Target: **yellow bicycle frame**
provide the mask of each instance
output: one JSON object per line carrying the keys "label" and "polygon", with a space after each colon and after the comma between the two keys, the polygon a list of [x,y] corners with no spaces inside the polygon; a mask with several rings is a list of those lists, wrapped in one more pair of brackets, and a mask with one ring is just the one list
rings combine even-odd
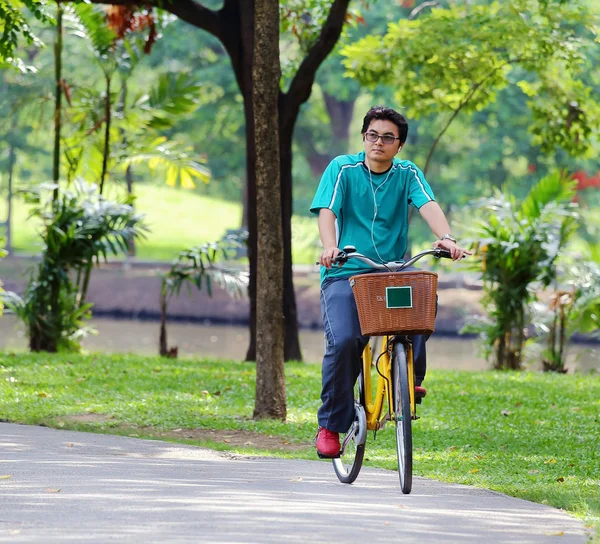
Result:
{"label": "yellow bicycle frame", "polygon": [[[389,349],[391,336],[382,336],[382,348],[376,359],[379,372],[376,381],[376,391],[373,395],[373,383],[371,372],[373,361],[373,354],[370,343],[365,347],[362,357],[364,383],[365,409],[368,430],[378,430],[382,428],[392,415],[393,409],[392,392],[393,388],[392,381],[392,354]],[[408,371],[411,412],[412,418],[416,419],[416,409],[414,392],[415,388],[414,380],[412,344],[408,344],[406,351]],[[387,401],[388,411],[382,418],[382,414],[385,400]]]}

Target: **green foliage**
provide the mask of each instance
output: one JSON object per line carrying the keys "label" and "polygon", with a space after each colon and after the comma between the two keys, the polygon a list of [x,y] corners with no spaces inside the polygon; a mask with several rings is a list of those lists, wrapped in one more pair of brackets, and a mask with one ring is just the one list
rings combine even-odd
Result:
{"label": "green foliage", "polygon": [[[30,280],[22,300],[13,293],[5,299],[6,304],[28,327],[30,338],[30,348],[34,351],[76,350],[79,346],[78,339],[85,330],[85,321],[91,317],[91,304],[85,303],[91,267],[102,258],[106,260],[109,256],[127,253],[129,241],[142,236],[146,228],[142,222],[142,217],[134,213],[133,208],[128,204],[109,201],[98,194],[97,186],[89,186],[82,183],[76,185],[75,191],[64,190],[56,186],[42,185],[25,193],[33,207],[31,216],[40,220],[43,226],[40,234],[43,242],[42,257],[35,275]],[[52,195],[55,191],[59,191],[56,200]]]}
{"label": "green foliage", "polygon": [[589,256],[584,256],[584,260],[569,270],[570,282],[573,286],[576,294],[571,315],[573,329],[582,333],[590,333],[597,334],[600,328],[600,244],[596,243],[591,248]]}
{"label": "green foliage", "polygon": [[[195,179],[206,183],[209,179],[209,171],[202,163],[204,159],[192,159],[189,148],[176,139],[169,139],[160,132],[172,128],[177,119],[189,114],[197,109],[203,88],[192,75],[171,73],[159,74],[153,86],[129,97],[128,85],[134,71],[140,64],[144,55],[144,40],[135,33],[129,33],[125,38],[117,40],[116,34],[108,27],[104,11],[96,5],[80,4],[68,9],[67,23],[71,33],[86,42],[104,76],[102,91],[92,82],[79,84],[73,94],[68,114],[73,127],[66,141],[65,157],[68,165],[68,179],[79,175],[98,180],[118,166],[124,173],[131,165],[145,163],[153,174],[164,173],[167,184],[173,186],[179,181],[184,188],[193,188]],[[112,90],[117,75],[120,79],[120,90]],[[104,130],[110,117],[111,131]]]}
{"label": "green foliage", "polygon": [[217,264],[218,260],[230,261],[246,248],[248,235],[247,231],[243,230],[236,233],[227,234],[222,240],[196,246],[181,252],[168,273],[163,277],[162,290],[164,296],[179,295],[183,284],[192,285],[201,291],[205,282],[207,293],[211,295],[211,281],[215,281],[233,296],[242,296],[248,284],[248,273],[246,269],[233,268]]}
{"label": "green foliage", "polygon": [[593,94],[593,90],[582,82],[571,79],[561,67],[555,66],[547,75],[538,87],[533,99],[528,102],[533,114],[533,121],[530,130],[533,135],[533,144],[538,145],[546,153],[550,154],[558,147],[568,150],[573,156],[586,156],[594,153],[594,148],[589,144],[597,139],[600,115],[600,106],[597,99]]}
{"label": "green foliage", "polygon": [[210,179],[210,172],[202,163],[207,162],[202,158],[193,158],[189,156],[192,151],[191,147],[184,147],[179,141],[168,141],[166,137],[159,137],[151,141],[147,133],[145,138],[137,139],[123,148],[123,152],[128,154],[119,162],[119,166],[125,170],[130,165],[143,163],[148,166],[153,175],[164,172],[161,176],[169,187],[175,187],[178,181],[183,189],[192,189],[196,187],[194,179],[200,180],[204,183],[208,183]]}
{"label": "green foliage", "polygon": [[161,314],[160,339],[159,352],[161,356],[169,355],[173,352],[168,349],[166,328],[168,300],[173,295],[179,295],[183,284],[201,290],[204,282],[208,295],[212,296],[211,282],[214,280],[232,296],[239,297],[245,293],[249,282],[249,272],[245,269],[236,269],[220,264],[216,264],[219,258],[226,261],[234,259],[240,256],[240,250],[245,249],[247,245],[248,233],[245,229],[227,235],[220,241],[193,247],[180,253],[178,258],[173,264],[169,272],[162,277],[160,302]]}
{"label": "green foliage", "polygon": [[[30,216],[41,219],[43,226],[41,234],[43,242],[43,253],[47,255],[53,263],[67,271],[74,268],[78,268],[100,258],[107,259],[109,255],[117,255],[127,250],[128,241],[136,237],[142,236],[145,229],[142,222],[142,216],[134,212],[130,204],[111,201],[98,194],[96,186],[78,182],[72,191],[51,185],[44,184],[25,192],[26,201],[34,206]],[[48,191],[57,189],[59,193],[58,201],[53,203]]]}
{"label": "green foliage", "polygon": [[198,108],[201,95],[205,87],[192,75],[184,73],[166,73],[159,76],[154,86],[150,90],[149,95],[142,95],[135,103],[149,115],[147,126],[153,128],[172,128],[177,116],[192,113]]}
{"label": "green foliage", "polygon": [[558,273],[553,283],[553,289],[549,298],[545,297],[533,303],[533,323],[539,334],[531,351],[540,356],[546,370],[564,372],[568,347],[571,337],[576,333],[597,335],[600,328],[600,245],[596,243],[586,244],[584,253],[574,258],[563,257],[557,268]]}
{"label": "green foliage", "polygon": [[[188,74],[192,81],[202,82],[202,90],[196,95],[197,107],[194,113],[176,118],[169,134],[185,135],[186,141],[193,146],[196,156],[205,156],[214,183],[201,185],[202,193],[239,201],[243,190],[245,166],[245,143],[243,103],[227,52],[217,39],[180,21],[176,21],[165,29],[163,38],[156,45],[147,63],[154,77],[168,69],[181,74]],[[138,93],[148,96],[147,89],[143,86]],[[144,74],[144,79],[148,80],[151,74]]]}
{"label": "green foliage", "polygon": [[78,37],[86,41],[94,55],[101,62],[111,60],[115,57],[111,52],[117,45],[117,35],[107,24],[104,11],[92,4],[87,4],[83,3],[72,6],[64,6],[64,22],[70,34]]}
{"label": "green foliage", "polygon": [[[293,78],[295,71],[317,41],[328,18],[333,4],[330,0],[283,0],[279,4],[281,35],[285,45],[282,49],[281,64],[284,77]],[[359,9],[352,5],[348,10],[346,16],[346,24],[342,33],[347,33],[350,28],[356,27],[359,22],[364,20]]]}
{"label": "green foliage", "polygon": [[194,77],[187,74],[164,73],[158,77],[155,85],[146,93],[136,96],[131,105],[127,106],[126,115],[118,124],[124,145],[120,149],[120,155],[116,162],[124,169],[133,164],[145,163],[153,174],[164,172],[165,183],[170,186],[175,186],[179,182],[183,188],[191,189],[195,187],[195,179],[207,184],[210,179],[210,171],[205,165],[206,159],[197,156],[191,146],[187,146],[177,139],[169,139],[165,136],[159,136],[161,130],[172,129],[176,121],[192,113],[199,107],[204,88]]}
{"label": "green foliage", "polygon": [[472,266],[474,270],[481,270],[484,286],[484,295],[482,303],[488,314],[488,319],[467,326],[466,330],[480,333],[484,342],[486,359],[493,354],[495,369],[517,369],[521,367],[525,337],[524,330],[528,323],[528,307],[536,298],[536,286],[549,286],[557,277],[557,259],[568,240],[577,228],[577,215],[571,202],[575,192],[575,183],[558,172],[541,179],[520,204],[513,197],[499,191],[491,198],[482,200],[475,206],[481,216],[471,229],[472,240],[476,245],[476,254]]}
{"label": "green foliage", "polygon": [[26,18],[23,14],[23,8],[27,8],[39,20],[49,24],[52,20],[46,9],[47,0],[0,0],[0,69],[10,66],[15,67],[22,71],[27,71],[29,68],[19,59],[14,57],[16,48],[21,38],[24,38],[28,44],[40,47],[42,44],[28,24]]}
{"label": "green foliage", "polygon": [[445,116],[446,124],[441,135],[459,112],[470,114],[484,109],[496,100],[497,94],[517,77],[521,77],[520,85],[533,97],[529,104],[534,117],[531,129],[538,143],[543,143],[545,152],[559,146],[575,156],[587,153],[595,142],[600,123],[600,110],[592,98],[590,89],[578,78],[583,66],[587,50],[595,35],[595,17],[579,2],[542,6],[535,0],[512,0],[481,5],[463,4],[436,8],[414,20],[403,20],[390,25],[386,36],[369,36],[343,49],[348,74],[370,87],[381,83],[395,87],[397,102],[405,107],[409,116],[417,118],[432,114]]}

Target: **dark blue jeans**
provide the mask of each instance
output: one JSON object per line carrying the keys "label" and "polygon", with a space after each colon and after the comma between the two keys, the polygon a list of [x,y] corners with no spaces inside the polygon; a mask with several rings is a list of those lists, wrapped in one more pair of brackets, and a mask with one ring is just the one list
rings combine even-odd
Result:
{"label": "dark blue jeans", "polygon": [[[318,412],[318,425],[334,432],[347,432],[354,418],[354,386],[361,367],[361,355],[370,338],[361,334],[355,299],[348,278],[341,279],[326,279],[321,286],[321,307],[325,332],[325,353],[322,366],[322,391],[321,396],[322,404]],[[420,385],[425,377],[426,369],[425,335],[413,336],[413,350],[416,385]]]}

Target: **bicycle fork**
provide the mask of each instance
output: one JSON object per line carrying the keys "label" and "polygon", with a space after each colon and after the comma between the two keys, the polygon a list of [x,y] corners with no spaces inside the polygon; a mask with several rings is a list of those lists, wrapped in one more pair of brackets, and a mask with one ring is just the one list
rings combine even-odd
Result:
{"label": "bicycle fork", "polygon": [[408,342],[406,343],[405,348],[407,359],[407,364],[409,384],[409,391],[411,411],[411,418],[414,420],[418,419],[416,408],[415,385],[413,352],[412,343]]}

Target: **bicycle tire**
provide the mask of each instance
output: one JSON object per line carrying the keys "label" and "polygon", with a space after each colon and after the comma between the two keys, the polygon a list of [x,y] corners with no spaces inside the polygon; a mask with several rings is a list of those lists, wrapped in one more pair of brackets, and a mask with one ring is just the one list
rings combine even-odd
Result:
{"label": "bicycle tire", "polygon": [[364,383],[364,378],[362,372],[358,376],[355,394],[355,417],[351,427],[348,432],[341,436],[342,444],[348,433],[353,433],[353,437],[349,441],[343,454],[332,460],[334,470],[340,482],[350,484],[355,481],[361,469],[365,453],[366,437],[366,416],[364,408],[365,404]]}
{"label": "bicycle tire", "polygon": [[394,417],[396,428],[396,440],[398,463],[398,471],[402,493],[409,494],[412,488],[412,416],[409,389],[408,368],[405,350],[403,344],[397,343],[394,348],[394,358],[392,367],[393,389]]}

